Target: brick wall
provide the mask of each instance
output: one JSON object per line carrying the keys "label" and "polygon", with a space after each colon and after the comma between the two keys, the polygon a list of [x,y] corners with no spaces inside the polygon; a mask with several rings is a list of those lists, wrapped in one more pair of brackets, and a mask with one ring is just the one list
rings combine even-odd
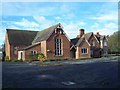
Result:
{"label": "brick wall", "polygon": [[37,51],[37,53],[41,53],[41,44],[38,44],[30,48],[25,50],[25,60],[29,60],[30,58],[31,51]]}
{"label": "brick wall", "polygon": [[47,57],[46,46],[46,41],[42,41],[41,44],[41,54],[42,52],[45,56],[46,57]]}
{"label": "brick wall", "polygon": [[[100,43],[97,39],[96,41],[96,38],[92,35],[89,40],[90,46],[91,44],[90,50],[94,53],[90,55],[93,57],[100,57]],[[92,40],[95,44],[93,47],[92,42]]]}
{"label": "brick wall", "polygon": [[100,48],[100,44],[93,35],[92,35],[88,41],[90,44],[91,45],[92,45],[92,39],[95,43],[95,46],[92,46],[93,47]]}
{"label": "brick wall", "polygon": [[10,60],[10,46],[8,39],[8,34],[6,32],[5,39],[5,50],[6,56],[8,56]]}
{"label": "brick wall", "polygon": [[[67,37],[63,34],[57,33],[54,32],[48,40],[47,40],[46,44],[47,50],[46,48],[47,55],[48,60],[49,59],[60,58],[70,58],[70,42]],[[62,45],[63,55],[61,56],[55,56],[55,39],[56,37],[59,38],[63,39],[62,40]]]}
{"label": "brick wall", "polygon": [[[9,59],[13,60],[17,60],[18,59],[18,49],[26,47],[25,45],[10,45],[10,56],[11,58]],[[18,48],[17,49],[16,52],[17,52],[15,55],[14,53],[14,46]]]}
{"label": "brick wall", "polygon": [[[77,47],[76,54],[76,59],[85,58],[90,58],[90,47],[86,41],[83,41],[80,46]],[[81,48],[82,49],[83,48],[87,48],[88,49],[88,53],[86,54],[82,54]]]}

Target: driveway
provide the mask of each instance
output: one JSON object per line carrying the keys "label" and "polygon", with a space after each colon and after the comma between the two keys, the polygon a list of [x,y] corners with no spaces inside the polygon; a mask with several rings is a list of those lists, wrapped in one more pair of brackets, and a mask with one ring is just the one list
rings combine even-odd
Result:
{"label": "driveway", "polygon": [[[15,62],[3,62],[2,67],[2,82],[3,88],[115,88],[119,85],[118,84],[120,85],[118,82],[118,61],[116,60],[111,60],[107,59],[103,61],[97,61],[90,63],[80,63],[80,62],[76,64],[77,63],[71,64],[65,63],[57,65],[54,64],[50,65],[49,66],[47,61],[47,65],[40,65],[37,63],[33,62],[33,63]],[[54,61],[53,63],[55,63]]]}

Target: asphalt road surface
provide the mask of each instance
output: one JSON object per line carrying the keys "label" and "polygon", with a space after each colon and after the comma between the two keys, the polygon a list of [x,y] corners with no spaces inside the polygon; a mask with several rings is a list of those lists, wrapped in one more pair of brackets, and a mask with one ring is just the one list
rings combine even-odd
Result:
{"label": "asphalt road surface", "polygon": [[59,65],[47,66],[33,65],[28,63],[18,62],[3,62],[2,65],[2,88],[117,88],[119,84],[118,79],[118,61],[109,61],[105,62],[99,62],[91,63],[75,64]]}

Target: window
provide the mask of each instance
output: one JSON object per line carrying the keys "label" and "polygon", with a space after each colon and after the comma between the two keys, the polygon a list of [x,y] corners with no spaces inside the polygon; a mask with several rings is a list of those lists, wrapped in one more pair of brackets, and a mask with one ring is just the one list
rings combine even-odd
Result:
{"label": "window", "polygon": [[101,39],[100,44],[101,42],[101,49],[103,46],[103,41]]}
{"label": "window", "polygon": [[105,49],[104,54],[107,54],[107,51]]}
{"label": "window", "polygon": [[87,54],[88,53],[88,49],[86,48],[82,48],[81,51],[82,54]]}
{"label": "window", "polygon": [[90,45],[95,46],[95,42],[92,40],[91,42],[93,43]]}
{"label": "window", "polygon": [[14,55],[17,55],[17,49],[18,49],[16,45],[15,47],[14,45],[13,50]]}
{"label": "window", "polygon": [[37,51],[31,51],[31,53],[32,55],[37,54]]}
{"label": "window", "polygon": [[61,56],[62,54],[62,40],[57,38],[55,40],[55,55]]}
{"label": "window", "polygon": [[95,42],[93,40],[93,46],[95,46]]}
{"label": "window", "polygon": [[107,46],[107,41],[104,41],[104,46]]}

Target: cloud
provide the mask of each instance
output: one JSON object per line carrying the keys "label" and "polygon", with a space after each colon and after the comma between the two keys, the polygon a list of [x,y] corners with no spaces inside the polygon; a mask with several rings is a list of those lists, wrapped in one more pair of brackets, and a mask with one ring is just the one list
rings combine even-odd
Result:
{"label": "cloud", "polygon": [[67,34],[69,38],[75,38],[79,33],[79,29],[83,27],[81,26],[84,26],[86,23],[82,21],[75,21],[73,22],[65,23],[63,22],[62,24],[66,33]]}
{"label": "cloud", "polygon": [[111,13],[105,14],[101,14],[97,16],[91,17],[91,19],[96,20],[100,22],[107,21],[114,21],[118,20],[118,13],[117,12],[113,12]]}
{"label": "cloud", "polygon": [[[2,25],[2,27],[14,29],[18,29],[23,30],[21,29],[26,30],[39,30],[40,28],[40,27],[39,23],[38,23],[34,21],[29,20],[31,19],[21,18],[22,19],[18,21],[14,21],[10,20],[6,21],[5,20],[1,21]],[[8,16],[7,18],[9,18]]]}
{"label": "cloud", "polygon": [[[7,16],[53,16],[51,17],[56,16],[62,16],[60,17],[65,16],[67,18],[72,18],[76,15],[74,15],[74,10],[72,9],[76,7],[71,7],[71,4],[69,3],[54,3],[54,2],[52,3],[48,2],[50,3],[46,2],[36,2],[38,3],[34,2],[25,2],[27,3],[21,2],[20,3],[14,2],[15,3],[9,2],[5,2],[7,3],[3,3],[2,6],[2,15],[0,12],[0,15]],[[55,18],[58,19],[58,17]]]}
{"label": "cloud", "polygon": [[100,26],[100,24],[99,23],[95,23],[91,26],[91,30],[92,28],[93,30],[99,28]]}
{"label": "cloud", "polygon": [[38,27],[40,25],[32,21],[31,22],[24,18],[21,18],[23,19],[19,22],[14,22],[12,23],[19,26],[28,27]]}
{"label": "cloud", "polygon": [[118,2],[120,0],[0,0],[3,2]]}
{"label": "cloud", "polygon": [[57,14],[53,11],[56,11],[56,8],[55,7],[50,5],[46,5],[46,3],[44,2],[38,2],[40,3],[36,2],[38,3],[34,2],[27,2],[23,3],[25,2],[19,2],[21,3],[16,2],[12,3],[13,2],[6,2],[8,3],[3,3],[2,6],[2,15],[18,16],[34,16],[32,15],[36,16],[41,15],[47,16]]}
{"label": "cloud", "polygon": [[79,25],[86,25],[86,23],[82,21],[78,22]]}
{"label": "cloud", "polygon": [[48,20],[43,16],[33,16],[33,17],[39,24],[42,29],[46,28],[50,26],[54,23],[54,21]]}
{"label": "cloud", "polygon": [[114,3],[116,2],[112,3],[106,2],[107,3],[103,3],[99,9],[96,14],[95,13],[93,17],[93,15],[89,17],[91,18],[89,19],[97,20],[99,22],[104,22],[109,21],[107,22],[112,21],[116,22],[118,19],[118,3]]}
{"label": "cloud", "polygon": [[1,26],[0,27],[0,45],[2,45],[4,43],[5,37],[6,28]]}
{"label": "cloud", "polygon": [[15,29],[20,29],[20,28],[14,25],[11,25],[6,28]]}
{"label": "cloud", "polygon": [[65,24],[64,26],[64,30],[70,39],[71,38],[75,38],[77,36],[79,29],[76,25],[72,24]]}
{"label": "cloud", "polygon": [[110,22],[111,23],[106,23],[104,26],[100,27],[102,25],[100,23],[96,23],[92,25],[94,26],[91,26],[91,28],[94,33],[98,32],[103,35],[110,35],[117,31],[118,31],[118,25],[116,23]]}
{"label": "cloud", "polygon": [[62,19],[58,16],[54,18],[57,20],[59,20]]}

